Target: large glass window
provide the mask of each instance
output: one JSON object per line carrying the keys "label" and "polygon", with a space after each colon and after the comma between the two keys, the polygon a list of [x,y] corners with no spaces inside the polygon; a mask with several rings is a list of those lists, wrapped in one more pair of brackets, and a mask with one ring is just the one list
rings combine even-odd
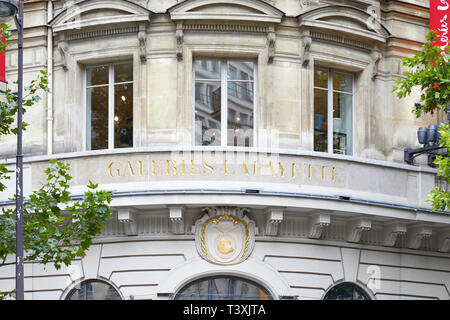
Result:
{"label": "large glass window", "polygon": [[65,300],[122,300],[119,294],[112,286],[105,282],[97,280],[88,280],[80,283],[74,288],[70,291]]}
{"label": "large glass window", "polygon": [[353,75],[351,74],[329,69],[316,68],[314,71],[314,151],[326,152],[339,154],[352,155],[353,151]]}
{"label": "large glass window", "polygon": [[107,149],[129,147],[133,147],[133,66],[132,62],[122,62],[120,63],[108,64],[86,68],[86,116],[87,120],[86,137],[86,149],[90,150]]}
{"label": "large glass window", "polygon": [[175,296],[175,300],[272,300],[273,298],[267,290],[254,282],[244,279],[231,276],[215,276],[213,277],[203,278],[190,283],[181,289]]}
{"label": "large glass window", "polygon": [[346,282],[337,285],[330,289],[325,296],[323,300],[370,300],[370,297],[359,287],[352,283]]}
{"label": "large glass window", "polygon": [[194,109],[195,137],[195,145],[210,146],[253,146],[254,132],[254,94],[255,62],[248,60],[201,59],[194,60],[194,69],[195,105]]}

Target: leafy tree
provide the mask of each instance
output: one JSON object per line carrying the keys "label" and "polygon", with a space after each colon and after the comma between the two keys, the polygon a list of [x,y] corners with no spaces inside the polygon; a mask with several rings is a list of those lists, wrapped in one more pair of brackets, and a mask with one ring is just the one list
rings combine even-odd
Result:
{"label": "leafy tree", "polygon": [[[52,158],[48,167],[45,171],[47,177],[44,184],[24,201],[24,237],[25,261],[37,261],[44,264],[52,263],[57,270],[63,265],[69,266],[73,259],[85,256],[86,250],[90,247],[95,236],[99,234],[111,212],[109,206],[112,197],[108,192],[97,190],[98,185],[91,182],[87,185],[87,190],[79,201],[74,201],[69,192],[69,183],[72,178],[69,174],[70,165]],[[16,208],[2,208],[0,215],[0,267],[7,265],[7,256],[15,254],[16,246]],[[12,127],[18,110],[17,93],[7,88],[0,102],[0,135],[17,134],[17,128]],[[40,100],[39,94],[43,92],[49,92],[48,83],[48,76],[46,71],[40,71],[39,76],[24,88],[25,94],[23,100],[23,113],[27,112],[25,107],[31,107]],[[7,169],[4,164],[0,164],[0,193],[7,187],[1,182],[9,178],[12,171]],[[14,290],[10,292],[0,292],[0,299],[14,296]],[[5,38],[10,36],[7,25],[2,24]],[[0,51],[4,52],[8,42],[0,44]],[[25,122],[22,130],[26,130],[27,125]],[[11,200],[15,201],[15,195]]]}
{"label": "leafy tree", "polygon": [[[413,87],[419,86],[421,90],[420,103],[415,104],[412,111],[417,117],[428,113],[432,114],[436,110],[446,110],[448,105],[450,105],[450,68],[448,62],[450,55],[450,47],[447,45],[443,51],[436,43],[438,35],[435,31],[431,30],[426,37],[426,41],[422,47],[422,50],[411,58],[407,57],[403,57],[403,65],[409,67],[411,71],[405,72],[406,77],[397,79],[393,92],[400,98],[410,95]],[[450,192],[434,187],[429,193],[427,201],[431,202],[434,210],[446,210],[450,209]],[[445,177],[450,184],[450,163],[448,157],[437,156],[434,163],[438,165],[438,176]],[[440,146],[450,148],[450,127],[448,124],[440,127],[439,130],[441,137],[440,142]]]}

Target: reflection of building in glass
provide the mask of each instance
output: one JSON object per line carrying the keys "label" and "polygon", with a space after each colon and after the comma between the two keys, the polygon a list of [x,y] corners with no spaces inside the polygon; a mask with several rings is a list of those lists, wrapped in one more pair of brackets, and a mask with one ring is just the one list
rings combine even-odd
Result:
{"label": "reflection of building in glass", "polygon": [[[382,299],[449,299],[450,213],[431,211],[427,192],[437,185],[436,170],[426,166],[426,159],[416,158],[416,166],[405,164],[403,150],[416,144],[416,128],[445,121],[443,113],[418,119],[408,111],[419,96],[401,102],[392,95],[393,84],[404,70],[400,70],[401,58],[421,49],[429,26],[427,2],[410,0],[382,2],[342,1],[338,4],[299,1],[227,0],[154,0],[150,1],[110,0],[77,1],[78,12],[66,8],[64,0],[25,2],[24,79],[33,79],[42,67],[50,72],[50,93],[25,113],[24,121],[30,124],[24,134],[24,197],[42,185],[43,171],[51,157],[70,163],[73,195],[81,197],[90,180],[112,193],[112,216],[83,259],[72,261],[73,270],[25,262],[25,298],[30,299]],[[16,136],[1,136],[0,141],[0,161],[14,171]],[[0,265],[0,292],[14,288],[14,257],[9,256],[5,266]],[[15,41],[7,48],[6,67],[8,83],[13,83],[17,74]],[[0,195],[0,208],[13,205],[14,182],[12,178]],[[366,23],[373,20],[367,9],[379,8],[382,24],[374,28]]]}
{"label": "reflection of building in glass", "polygon": [[[222,131],[226,137],[227,145],[232,146],[251,146],[253,138],[254,88],[254,76],[255,70],[253,61],[239,60],[218,60],[196,59],[194,63],[195,79],[195,108],[196,134],[196,144],[203,145],[220,145]],[[228,121],[222,123],[222,115]],[[222,94],[226,97],[222,101]]]}

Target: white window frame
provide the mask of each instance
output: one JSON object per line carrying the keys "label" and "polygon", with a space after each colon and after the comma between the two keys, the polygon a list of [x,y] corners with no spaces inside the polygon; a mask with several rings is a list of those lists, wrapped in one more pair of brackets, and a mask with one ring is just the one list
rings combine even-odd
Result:
{"label": "white window frame", "polygon": [[[108,149],[98,149],[101,150],[109,150],[114,149],[114,119],[115,115],[114,112],[115,108],[114,93],[114,86],[122,84],[133,84],[134,89],[134,69],[133,72],[133,80],[131,81],[117,82],[116,84],[114,81],[114,66],[119,64],[132,63],[132,60],[125,60],[123,61],[114,62],[108,63],[103,63],[88,65],[84,68],[83,73],[83,92],[84,114],[84,129],[85,133],[84,136],[83,149],[86,151],[98,151],[96,150],[92,150],[90,144],[91,130],[91,122],[87,120],[89,119],[87,109],[87,90],[91,88],[108,86]],[[87,68],[100,67],[101,66],[108,66],[108,84],[96,85],[87,86]],[[134,147],[134,140],[133,145]]]}
{"label": "white window frame", "polygon": [[[192,146],[199,148],[238,148],[255,149],[257,145],[257,101],[256,94],[258,89],[257,85],[258,73],[258,63],[257,59],[237,58],[220,58],[213,56],[196,56],[192,58],[192,85],[193,89],[192,104],[192,126],[193,130],[192,135]],[[220,69],[221,73],[221,77],[220,81],[221,85],[221,121],[220,125],[221,135],[221,146],[210,146],[196,145],[195,109],[195,86],[196,80],[212,80],[210,79],[196,79],[195,72],[195,62],[202,59],[219,60],[221,64]],[[252,146],[247,147],[245,146],[228,146],[227,134],[228,120],[228,103],[227,99],[228,95],[228,81],[227,77],[228,73],[227,67],[229,61],[240,61],[252,61],[254,65],[253,74],[253,80],[235,80],[239,82],[253,82],[253,94],[252,98],[253,108],[253,136],[252,138],[253,142]]]}
{"label": "white window frame", "polygon": [[[355,86],[355,74],[351,72],[342,71],[338,69],[324,67],[318,66],[314,66],[313,72],[319,70],[327,72],[328,78],[327,89],[319,87],[314,86],[314,75],[313,78],[313,89],[327,90],[327,149],[327,153],[335,154],[333,148],[334,139],[333,132],[333,94],[334,92],[346,94],[351,94],[352,98],[352,152],[350,156],[354,156],[355,148]],[[337,73],[349,75],[352,77],[352,93],[336,90],[334,90],[333,85],[333,73]],[[313,110],[313,116],[314,114],[314,108]],[[314,140],[314,133],[313,138]],[[313,144],[314,147],[314,141]]]}

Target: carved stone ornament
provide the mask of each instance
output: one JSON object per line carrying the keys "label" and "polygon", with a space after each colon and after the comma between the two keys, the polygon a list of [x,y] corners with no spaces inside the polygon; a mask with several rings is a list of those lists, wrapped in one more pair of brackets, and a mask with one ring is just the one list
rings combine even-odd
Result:
{"label": "carved stone ornament", "polygon": [[64,34],[60,35],[60,40],[57,45],[57,47],[61,56],[61,64],[64,71],[67,71],[68,69],[67,61],[68,49],[68,44],[66,40]]}
{"label": "carved stone ornament", "polygon": [[184,38],[183,25],[180,23],[177,24],[176,35],[177,45],[176,54],[178,62],[183,60],[183,42]]}
{"label": "carved stone ornament", "polygon": [[275,47],[276,35],[274,31],[270,31],[267,35],[268,51],[268,63],[272,63],[275,55]]}
{"label": "carved stone ornament", "polygon": [[307,67],[311,59],[310,49],[311,47],[312,42],[312,38],[308,34],[304,36],[302,40],[304,50],[303,53],[302,65],[303,67]]}
{"label": "carved stone ornament", "polygon": [[197,250],[201,257],[208,261],[216,264],[225,265],[237,264],[245,260],[251,253],[253,249],[255,240],[255,223],[245,215],[248,209],[231,207],[208,207],[203,210],[207,213],[195,222],[195,238]]}
{"label": "carved stone ornament", "polygon": [[371,52],[371,58],[373,65],[372,70],[371,79],[374,80],[378,74],[378,64],[382,57],[382,55],[379,50],[376,44]]}
{"label": "carved stone ornament", "polygon": [[147,42],[146,38],[147,38],[146,28],[146,24],[142,23],[138,25],[140,26],[139,27],[138,37],[139,43],[139,54],[141,62],[144,63],[146,62],[146,48]]}

